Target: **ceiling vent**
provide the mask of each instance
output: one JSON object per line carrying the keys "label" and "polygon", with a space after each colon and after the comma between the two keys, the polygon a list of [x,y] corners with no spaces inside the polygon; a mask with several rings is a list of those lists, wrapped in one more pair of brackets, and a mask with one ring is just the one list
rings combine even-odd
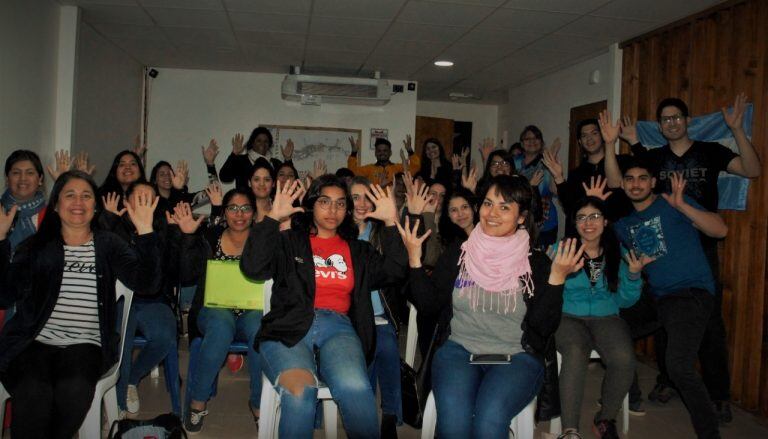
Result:
{"label": "ceiling vent", "polygon": [[340,77],[294,74],[289,74],[283,79],[281,90],[282,99],[317,105],[323,103],[369,105],[386,105],[390,100],[391,92],[388,80],[376,79]]}

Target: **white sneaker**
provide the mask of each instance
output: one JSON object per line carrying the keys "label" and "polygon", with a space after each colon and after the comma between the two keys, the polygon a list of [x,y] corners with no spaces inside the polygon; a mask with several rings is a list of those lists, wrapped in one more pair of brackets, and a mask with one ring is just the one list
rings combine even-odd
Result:
{"label": "white sneaker", "polygon": [[140,408],[140,402],[136,386],[132,385],[128,385],[127,389],[126,406],[128,412],[134,414],[138,412]]}

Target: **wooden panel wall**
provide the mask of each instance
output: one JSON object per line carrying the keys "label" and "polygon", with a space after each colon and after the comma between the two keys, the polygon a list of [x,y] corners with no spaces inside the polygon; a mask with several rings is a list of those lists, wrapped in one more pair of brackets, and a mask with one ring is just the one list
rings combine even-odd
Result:
{"label": "wooden panel wall", "polygon": [[623,44],[622,114],[654,121],[656,104],[665,97],[676,96],[686,101],[693,115],[708,113],[732,104],[734,96],[743,91],[754,105],[753,142],[762,161],[762,176],[751,184],[747,212],[722,212],[729,227],[729,234],[720,249],[722,279],[726,290],[724,297],[724,316],[728,330],[733,400],[748,410],[757,410],[768,417],[768,356],[766,282],[766,241],[768,206],[768,191],[765,183],[768,177],[768,0],[730,1],[729,2]]}

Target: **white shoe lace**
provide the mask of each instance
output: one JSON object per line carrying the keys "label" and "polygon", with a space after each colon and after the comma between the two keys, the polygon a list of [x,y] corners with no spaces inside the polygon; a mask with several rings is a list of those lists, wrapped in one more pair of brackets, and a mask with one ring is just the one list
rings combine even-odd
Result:
{"label": "white shoe lace", "polygon": [[202,410],[204,411],[196,412],[190,412],[190,422],[192,425],[196,425],[201,422],[202,418],[207,415],[208,415],[208,411],[206,410]]}

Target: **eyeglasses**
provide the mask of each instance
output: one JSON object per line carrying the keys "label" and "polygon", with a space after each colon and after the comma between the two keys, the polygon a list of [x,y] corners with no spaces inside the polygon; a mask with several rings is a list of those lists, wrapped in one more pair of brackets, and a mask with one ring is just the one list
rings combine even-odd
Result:
{"label": "eyeglasses", "polygon": [[661,116],[660,119],[660,123],[664,125],[676,124],[681,122],[684,118],[683,116],[678,114],[679,115],[667,116]]}
{"label": "eyeglasses", "polygon": [[232,204],[234,205],[227,205],[226,207],[226,211],[235,214],[239,211],[240,212],[244,214],[249,213],[253,211],[253,207],[249,205],[236,205]]}
{"label": "eyeglasses", "polygon": [[347,204],[345,199],[332,200],[331,198],[323,196],[317,199],[316,203],[321,209],[326,210],[331,210],[334,205],[337,210],[346,210]]}
{"label": "eyeglasses", "polygon": [[575,217],[575,221],[577,224],[581,224],[587,222],[594,222],[599,220],[604,216],[600,213],[596,212],[588,215],[578,215]]}
{"label": "eyeglasses", "polygon": [[490,163],[490,167],[492,168],[505,167],[509,167],[511,166],[509,162],[504,160],[500,160],[502,161],[493,161]]}

